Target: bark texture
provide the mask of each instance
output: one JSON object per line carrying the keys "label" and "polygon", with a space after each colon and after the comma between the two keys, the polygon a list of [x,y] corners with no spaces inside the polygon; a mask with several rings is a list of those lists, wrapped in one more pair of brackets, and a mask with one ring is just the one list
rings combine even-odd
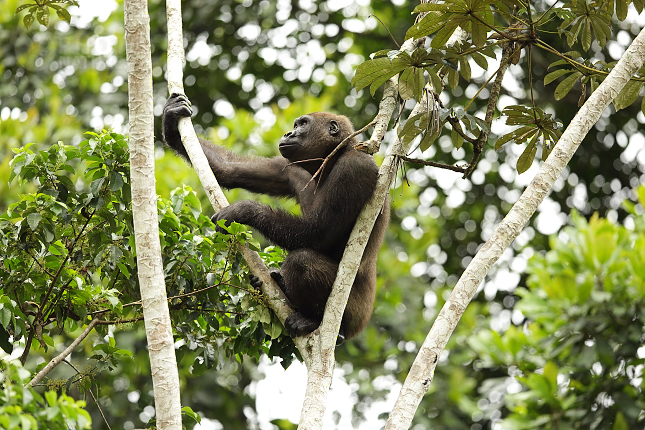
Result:
{"label": "bark texture", "polygon": [[154,390],[156,418],[158,429],[182,429],[179,381],[172,332],[167,300],[159,239],[157,199],[155,184],[154,130],[151,52],[149,28],[150,24],[146,0],[125,0],[124,9],[126,52],[128,75],[131,180],[132,200],[138,273]]}

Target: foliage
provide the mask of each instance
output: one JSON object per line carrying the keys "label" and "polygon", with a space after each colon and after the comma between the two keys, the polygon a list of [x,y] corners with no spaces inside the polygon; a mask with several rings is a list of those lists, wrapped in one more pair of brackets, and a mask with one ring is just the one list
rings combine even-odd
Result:
{"label": "foliage", "polygon": [[88,413],[84,410],[85,400],[76,400],[63,393],[59,394],[52,390],[48,390],[41,394],[35,389],[25,385],[32,376],[30,371],[26,369],[17,361],[2,361],[0,363],[0,384],[2,388],[0,392],[0,426],[7,430],[32,429],[67,430],[72,426],[77,429],[91,429],[92,420]]}
{"label": "foliage", "polygon": [[[1,312],[0,345],[6,352],[11,352],[14,344],[25,338],[26,346],[22,359],[24,363],[31,349],[47,351],[54,345],[54,333],[62,330],[73,332],[98,314],[101,318],[99,331],[105,334],[106,325],[121,325],[142,320],[140,305],[130,201],[129,166],[127,140],[114,132],[89,133],[90,138],[76,147],[58,143],[45,150],[34,152],[28,147],[17,149],[12,164],[12,177],[39,184],[35,192],[23,195],[0,219],[0,241],[5,252],[0,256],[0,307]],[[258,247],[244,227],[233,223],[226,234],[216,232],[212,223],[201,211],[199,200],[187,186],[173,191],[170,200],[158,200],[160,236],[167,289],[176,339],[184,344],[178,351],[179,361],[188,351],[199,351],[198,355],[191,354],[193,375],[199,375],[209,368],[222,369],[226,357],[258,357],[262,353],[283,358],[285,367],[293,360],[294,346],[289,337],[283,336],[281,323],[262,303],[262,295],[250,288],[246,276],[247,269],[238,250],[238,243]],[[94,346],[91,367],[97,371],[115,369],[122,360],[131,358],[132,353],[117,346],[112,336]],[[69,378],[66,385],[73,384],[89,390],[93,374],[82,373]],[[262,253],[269,265],[276,265],[283,255],[270,249]]]}
{"label": "foliage", "polygon": [[[527,289],[516,290],[520,300],[515,307],[527,318],[520,327],[513,326],[500,335],[492,330],[484,330],[468,341],[486,368],[501,366],[508,371],[508,378],[490,382],[490,390],[500,389],[507,394],[497,409],[509,408],[501,427],[512,429],[531,429],[574,428],[623,430],[642,427],[644,411],[642,370],[645,358],[642,342],[645,319],[641,311],[645,303],[645,222],[641,207],[637,210],[633,204],[628,204],[636,222],[633,231],[595,215],[588,221],[576,214],[572,214],[573,226],[565,228],[560,238],[552,238],[550,251],[543,255],[535,255],[529,263]],[[645,186],[638,189],[641,205],[645,204]]]}
{"label": "foliage", "polygon": [[[186,52],[194,52],[186,67],[186,89],[194,107],[199,108],[193,121],[208,137],[243,154],[277,155],[277,142],[296,117],[315,110],[332,110],[349,116],[358,127],[371,121],[378,108],[378,93],[352,90],[349,84],[356,66],[375,52],[397,50],[411,24],[410,12],[417,2],[337,2],[323,0],[290,2],[199,0],[182,3]],[[517,180],[512,168],[521,152],[520,145],[505,145],[496,152],[492,143],[484,147],[481,161],[470,179],[410,163],[392,198],[392,219],[379,260],[379,284],[373,317],[363,335],[337,348],[336,357],[351,388],[354,427],[369,416],[390,391],[388,384],[402,382],[418,347],[461,271],[524,187],[530,171]],[[23,193],[32,193],[37,186],[30,182],[7,187],[11,149],[38,141],[30,150],[43,149],[60,140],[78,145],[83,130],[120,129],[127,115],[122,2],[108,15],[82,13],[70,7],[71,24],[51,18],[48,29],[37,24],[25,32],[21,14],[14,16],[19,0],[5,0],[0,11],[0,76],[0,154],[0,208],[2,212]],[[510,378],[505,367],[479,367],[482,362],[468,347],[468,339],[513,312],[516,287],[526,255],[546,249],[548,242],[538,215],[504,255],[509,257],[494,268],[484,290],[473,300],[449,344],[449,356],[440,362],[435,379],[414,420],[415,430],[425,428],[458,430],[486,428],[496,421],[498,401],[507,391],[496,382]],[[497,108],[518,105],[541,110],[565,126],[576,112],[576,105],[594,90],[618,57],[608,47],[621,47],[641,29],[633,19],[620,22],[629,2],[607,2],[604,6],[618,17],[610,22],[612,43],[583,52],[580,32],[572,47],[559,24],[569,17],[570,2],[558,3],[555,10],[543,2],[533,2],[531,12],[540,44],[525,45],[528,28],[511,47],[518,64],[510,68],[511,85],[503,85]],[[561,219],[574,207],[587,218],[595,211],[622,222],[628,214],[619,204],[641,178],[644,168],[637,150],[643,122],[636,102],[596,124],[583,143],[559,184],[549,195],[551,205]],[[179,364],[183,401],[206,418],[217,419],[225,429],[244,429],[255,424],[254,384],[262,377],[252,360],[228,361],[220,371],[212,369],[195,378],[191,368],[203,351],[186,349]],[[143,325],[125,322],[110,333],[119,349],[133,352],[133,359],[120,359],[114,371],[96,373],[90,378],[109,423],[139,423],[141,411],[153,405]],[[463,117],[481,119],[490,95],[487,79],[496,72],[502,40],[489,30],[490,40],[480,51],[471,41],[435,50],[445,54],[439,115],[441,122]],[[168,96],[164,78],[166,35],[164,1],[150,1],[156,114]],[[166,198],[178,184],[199,185],[190,167],[169,153],[157,160],[157,193]],[[463,149],[455,151],[454,129],[421,146],[428,158],[445,164],[464,163],[471,146],[462,137]],[[410,103],[401,108],[401,126],[427,132],[427,119],[405,120]],[[514,131],[493,126],[485,129],[459,122],[469,138],[491,130],[499,136]],[[553,96],[558,87],[574,70],[583,73],[559,100]],[[56,347],[69,343],[80,330],[50,332]],[[75,363],[99,352],[87,341],[74,352]],[[92,400],[87,401],[94,428],[107,428]],[[52,375],[65,385],[72,370],[60,365]],[[496,273],[511,272],[518,280],[495,282]],[[560,68],[572,71],[546,83],[546,76]],[[251,196],[236,190],[228,193],[231,202]],[[233,108],[225,117],[216,107],[227,101]],[[513,34],[495,14],[497,28]],[[35,351],[47,360],[56,352],[50,347],[48,352]],[[97,364],[94,359],[80,371],[87,374]],[[376,16],[384,25],[371,25],[369,15]],[[36,357],[31,353],[27,366],[34,370]],[[295,211],[295,203],[273,202]],[[69,394],[87,396],[76,392],[74,383]],[[88,184],[74,176],[74,184]],[[156,136],[161,136],[158,116]],[[519,5],[516,12],[529,13]],[[640,1],[630,3],[640,10]]]}
{"label": "foliage", "polygon": [[54,9],[59,18],[68,22],[71,22],[71,15],[64,7],[59,5],[58,3],[68,6],[71,5],[78,6],[78,0],[35,0],[35,3],[27,3],[20,6],[16,9],[16,14],[27,8],[29,12],[23,17],[23,22],[26,28],[29,29],[35,20],[34,13],[38,22],[46,27],[49,25],[50,12],[49,8]]}
{"label": "foliage", "polygon": [[[581,81],[582,89],[579,105],[585,101],[587,81],[593,92],[616,64],[581,59],[578,52],[560,53],[541,39],[541,35],[552,30],[555,21],[559,32],[566,35],[568,44],[572,47],[580,39],[583,50],[589,51],[593,40],[604,47],[611,35],[611,17],[614,2],[565,1],[538,13],[538,6],[517,1],[471,0],[447,0],[438,3],[424,3],[413,9],[420,17],[406,32],[406,39],[431,36],[429,47],[414,47],[411,52],[400,50],[383,50],[370,55],[371,59],[359,65],[351,83],[359,91],[368,86],[372,95],[390,78],[398,74],[399,93],[403,100],[415,99],[420,102],[427,81],[438,95],[447,84],[454,90],[460,84],[458,71],[466,82],[471,82],[471,68],[468,57],[485,70],[488,66],[485,56],[496,58],[496,52],[504,51],[500,68],[479,88],[478,95],[497,73],[505,73],[505,66],[518,63],[522,48],[531,58],[534,47],[558,58],[548,67],[565,66],[545,76],[544,85],[566,75],[555,91],[555,99],[559,100],[566,96],[577,82]],[[523,173],[531,166],[537,153],[538,143],[542,144],[542,159],[546,158],[561,134],[558,121],[550,120],[551,115],[536,107],[532,92],[532,107],[517,105],[507,106],[503,113],[510,117],[506,124],[520,126],[515,130],[500,136],[495,145],[496,151],[509,141],[527,145],[516,165],[518,173]],[[645,66],[625,88],[613,103],[617,110],[626,108],[636,101],[645,82]],[[418,128],[399,131],[399,137],[409,139],[422,135],[420,149],[424,152],[442,132],[431,132]],[[475,119],[484,126],[466,127],[475,135],[470,140],[476,152],[481,150],[478,144],[487,141],[492,117]],[[450,121],[452,127],[451,138],[455,148],[460,149],[465,139],[454,122]],[[428,112],[426,123],[438,122],[441,126],[455,117]],[[616,1],[616,10],[619,20],[625,20],[628,2]],[[467,40],[450,40],[459,27],[471,37]],[[489,102],[488,110],[496,107],[498,92]],[[470,173],[479,159],[474,157],[469,170]],[[633,5],[643,8],[640,0]],[[529,59],[529,74],[533,73]],[[465,109],[475,100],[471,99]],[[645,103],[641,109],[645,114]]]}

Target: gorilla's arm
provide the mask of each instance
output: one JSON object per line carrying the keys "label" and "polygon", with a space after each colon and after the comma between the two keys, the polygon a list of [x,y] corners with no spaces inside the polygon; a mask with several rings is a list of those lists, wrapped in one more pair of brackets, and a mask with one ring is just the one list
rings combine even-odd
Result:
{"label": "gorilla's arm", "polygon": [[[221,186],[228,189],[241,188],[254,192],[278,196],[296,196],[294,188],[290,185],[289,170],[294,170],[287,167],[288,161],[280,156],[271,158],[257,157],[242,157],[232,153],[223,148],[208,141],[200,138],[200,143],[209,164]],[[164,108],[162,123],[165,142],[178,154],[190,162],[178,130],[178,122],[181,117],[190,117],[192,112],[189,101],[183,95],[173,94],[169,99]]]}
{"label": "gorilla's arm", "polygon": [[[359,213],[373,192],[378,171],[375,165],[366,161],[370,156],[353,151],[337,162],[323,184],[316,185],[313,181],[303,193],[301,204],[303,211],[303,218],[250,200],[237,202],[225,208],[213,217],[215,221],[223,219],[248,225],[256,229],[266,238],[275,244],[288,250],[307,248],[332,256],[340,257]],[[303,174],[302,181],[307,178]]]}

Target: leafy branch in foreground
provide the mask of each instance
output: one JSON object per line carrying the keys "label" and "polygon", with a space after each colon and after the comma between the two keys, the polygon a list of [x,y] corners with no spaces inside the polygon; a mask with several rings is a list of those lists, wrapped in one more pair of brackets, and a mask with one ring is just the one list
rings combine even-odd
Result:
{"label": "leafy branch in foreground", "polygon": [[[401,100],[420,100],[426,83],[439,95],[445,85],[455,90],[460,84],[460,79],[478,85],[480,89],[462,109],[478,112],[483,109],[482,98],[486,105],[486,119],[479,119],[477,114],[459,114],[459,108],[447,107],[449,114],[440,112],[440,128],[429,133],[428,123],[437,119],[431,117],[425,120],[426,126],[420,126],[420,118],[408,118],[399,129],[399,137],[419,140],[418,148],[425,152],[444,132],[444,126],[448,122],[453,147],[459,150],[465,141],[473,145],[473,156],[463,176],[468,176],[474,169],[489,135],[500,91],[499,85],[510,64],[517,64],[523,59],[528,63],[529,73],[533,74],[531,58],[535,48],[557,58],[549,67],[561,67],[544,76],[545,85],[562,78],[555,89],[554,98],[559,101],[569,94],[579,81],[581,89],[579,107],[586,101],[588,88],[593,92],[615,66],[615,62],[594,61],[584,58],[576,51],[562,53],[545,42],[556,31],[565,38],[569,46],[580,44],[584,51],[589,51],[594,40],[603,48],[611,36],[611,18],[615,10],[618,20],[625,20],[629,3],[641,12],[645,6],[642,0],[623,2],[592,2],[566,1],[552,5],[544,10],[539,5],[489,0],[445,0],[441,2],[425,3],[417,6],[413,12],[419,13],[417,21],[407,30],[406,39],[428,36],[431,40],[429,46],[409,50],[382,50],[372,54],[368,60],[358,66],[352,84],[358,91],[369,86],[371,95],[389,79],[398,74],[398,93]],[[519,173],[526,171],[537,153],[538,143],[542,143],[543,159],[548,154],[559,136],[557,122],[535,105],[532,75],[529,81],[530,107],[514,106],[514,112],[506,111],[501,114],[516,117],[506,124],[516,123],[519,128],[496,138],[496,150],[509,141],[527,145],[516,167]],[[645,83],[645,69],[641,69],[632,79],[614,101],[615,110],[624,109],[636,102]],[[488,71],[488,58],[496,58],[502,50],[500,69],[486,79],[482,77],[472,78],[471,68],[474,64]],[[481,93],[496,77],[490,89],[490,97],[481,97]],[[458,28],[465,32],[469,39],[455,37]],[[645,114],[645,102],[640,108]],[[525,117],[524,112],[533,112]],[[435,162],[438,167],[446,166]]]}
{"label": "leafy branch in foreground", "polygon": [[[12,178],[36,183],[38,187],[34,193],[24,195],[0,217],[0,245],[5,250],[0,257],[0,347],[9,353],[19,341],[26,342],[23,363],[32,350],[48,351],[54,344],[53,336],[61,330],[71,333],[84,326],[98,313],[107,321],[136,321],[140,313],[131,210],[127,140],[121,135],[110,132],[94,133],[77,147],[56,143],[45,150],[34,151],[32,146],[18,149],[12,163]],[[200,350],[193,370],[197,373],[222,364],[225,357],[258,356],[262,353],[281,357],[286,367],[293,359],[294,346],[290,338],[282,335],[282,326],[248,284],[246,266],[235,243],[247,243],[257,246],[243,226],[232,224],[228,234],[216,233],[212,222],[201,211],[201,204],[189,187],[174,190],[169,200],[157,199],[164,268],[176,338],[185,342],[179,351]],[[274,266],[283,257],[279,252],[269,249],[261,255]],[[106,335],[105,325],[99,324],[95,329]]]}
{"label": "leafy branch in foreground", "polygon": [[18,6],[15,13],[16,15],[23,10],[28,9],[28,13],[23,17],[23,23],[28,30],[37,18],[39,23],[46,27],[49,25],[50,13],[50,8],[54,9],[59,18],[64,21],[71,22],[71,16],[65,7],[72,5],[75,6],[79,6],[78,1],[76,0],[36,0],[32,3],[28,3]]}

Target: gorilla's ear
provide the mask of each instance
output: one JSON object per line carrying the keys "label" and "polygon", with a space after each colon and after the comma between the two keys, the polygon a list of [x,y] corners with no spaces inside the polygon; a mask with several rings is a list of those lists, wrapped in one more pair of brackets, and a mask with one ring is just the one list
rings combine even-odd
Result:
{"label": "gorilla's ear", "polygon": [[335,136],[340,132],[340,127],[338,123],[334,120],[331,120],[329,124],[329,131],[330,135]]}

